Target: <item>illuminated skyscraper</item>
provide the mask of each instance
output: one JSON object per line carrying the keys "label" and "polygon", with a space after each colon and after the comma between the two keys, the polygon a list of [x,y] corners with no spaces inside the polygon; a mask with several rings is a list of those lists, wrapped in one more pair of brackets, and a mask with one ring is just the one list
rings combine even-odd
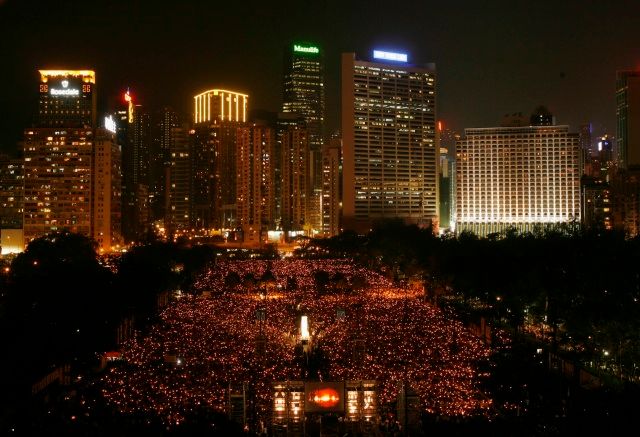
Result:
{"label": "illuminated skyscraper", "polygon": [[578,135],[569,133],[568,126],[544,126],[518,126],[465,129],[465,137],[458,141],[456,163],[457,217],[456,228],[458,232],[469,230],[479,235],[499,232],[511,227],[524,231],[531,231],[537,226],[548,226],[563,223],[580,222],[580,147]]}
{"label": "illuminated skyscraper", "polygon": [[236,224],[237,177],[236,144],[237,129],[245,125],[248,115],[248,95],[236,92],[219,89],[211,89],[194,96],[194,132],[192,139],[191,157],[192,161],[192,223],[195,228],[233,228]]}
{"label": "illuminated skyscraper", "polygon": [[322,189],[322,151],[324,140],[325,97],[324,86],[324,71],[323,54],[316,44],[294,43],[285,50],[284,63],[284,83],[282,112],[298,114],[305,120],[308,133],[309,149],[309,175],[308,216],[309,224],[315,231],[320,231],[321,214],[320,209],[320,201]]}
{"label": "illuminated skyscraper", "polygon": [[438,215],[438,168],[439,150],[436,145],[435,113],[436,109],[436,79],[435,66],[431,64],[421,66],[409,64],[407,54],[374,51],[374,61],[359,61],[353,53],[342,54],[342,129],[344,150],[343,157],[343,228],[366,232],[376,220],[398,218],[406,222],[437,227]]}
{"label": "illuminated skyscraper", "polygon": [[95,88],[95,72],[91,70],[39,70],[40,75],[39,92],[39,109],[36,121],[36,127],[96,127],[96,106],[97,96]]}
{"label": "illuminated skyscraper", "polygon": [[275,130],[265,125],[254,124],[250,127],[238,128],[237,141],[237,210],[238,226],[242,227],[245,242],[257,242],[264,239],[268,230],[273,228],[273,213],[274,189],[273,166],[272,162],[275,148]]}
{"label": "illuminated skyscraper", "polygon": [[618,71],[616,78],[617,129],[618,161],[620,167],[624,169],[638,167],[640,166],[640,70],[635,71]]}

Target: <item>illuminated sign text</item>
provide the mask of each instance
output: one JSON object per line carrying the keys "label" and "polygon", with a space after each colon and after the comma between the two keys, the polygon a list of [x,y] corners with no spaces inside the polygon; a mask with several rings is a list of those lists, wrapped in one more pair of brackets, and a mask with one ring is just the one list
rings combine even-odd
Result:
{"label": "illuminated sign text", "polygon": [[49,93],[53,96],[79,96],[80,92],[78,89],[59,89],[51,88]]}
{"label": "illuminated sign text", "polygon": [[398,53],[382,51],[378,50],[374,50],[373,54],[373,58],[401,62],[408,62],[408,55],[404,53]]}
{"label": "illuminated sign text", "polygon": [[303,46],[296,44],[294,46],[294,52],[312,53],[317,54],[319,53],[319,48],[314,46]]}

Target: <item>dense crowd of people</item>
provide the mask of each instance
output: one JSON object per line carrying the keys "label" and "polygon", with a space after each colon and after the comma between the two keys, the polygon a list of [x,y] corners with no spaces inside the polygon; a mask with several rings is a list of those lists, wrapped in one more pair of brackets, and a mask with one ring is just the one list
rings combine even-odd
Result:
{"label": "dense crowd of people", "polygon": [[[481,388],[490,351],[460,323],[423,299],[421,290],[396,286],[383,275],[345,260],[277,260],[273,261],[222,261],[208,269],[195,283],[196,294],[183,295],[161,313],[161,320],[146,335],[135,338],[122,347],[124,362],[110,368],[101,381],[102,392],[108,403],[124,414],[153,413],[167,425],[176,425],[187,419],[192,411],[202,407],[223,411],[227,408],[229,387],[246,382],[254,396],[256,417],[267,420],[271,410],[272,382],[302,379],[305,362],[299,359],[300,316],[307,315],[312,347],[322,351],[326,363],[324,371],[305,376],[310,379],[341,380],[377,380],[380,404],[394,402],[403,381],[417,392],[426,412],[449,417],[491,416],[495,409],[492,401]],[[340,286],[320,291],[319,272]],[[230,274],[242,279],[231,285]]]}

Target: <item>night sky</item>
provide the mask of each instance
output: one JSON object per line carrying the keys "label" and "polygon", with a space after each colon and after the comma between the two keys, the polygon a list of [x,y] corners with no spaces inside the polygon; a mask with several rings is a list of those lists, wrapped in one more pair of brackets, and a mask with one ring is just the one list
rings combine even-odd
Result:
{"label": "night sky", "polygon": [[324,51],[326,67],[327,110],[327,133],[339,128],[339,53],[351,50],[366,58],[374,47],[409,52],[410,61],[417,63],[436,62],[438,77],[438,118],[454,129],[497,125],[504,114],[516,112],[530,113],[540,103],[551,109],[560,124],[568,124],[577,132],[578,125],[592,120],[595,133],[615,133],[615,70],[640,67],[640,0],[437,1],[262,1],[174,1],[168,7],[159,1],[61,1],[0,0],[0,106],[0,151],[14,153],[23,128],[30,125],[37,105],[38,68],[88,68],[96,70],[100,111],[113,108],[121,90],[129,86],[142,104],[154,108],[167,104],[189,115],[193,94],[209,88],[224,87],[250,93],[250,108],[277,110],[281,102],[282,52],[294,40],[316,41]]}

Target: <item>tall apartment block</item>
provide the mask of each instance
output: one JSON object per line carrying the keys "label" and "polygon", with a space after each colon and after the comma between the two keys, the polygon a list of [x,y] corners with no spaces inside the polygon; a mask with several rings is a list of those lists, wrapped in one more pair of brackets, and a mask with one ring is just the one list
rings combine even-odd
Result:
{"label": "tall apartment block", "polygon": [[420,65],[409,63],[407,54],[379,51],[375,50],[371,61],[358,60],[353,52],[342,54],[342,130],[344,151],[343,158],[343,228],[366,233],[376,221],[388,219],[400,219],[405,222],[437,228],[439,199],[438,172],[439,150],[436,143],[436,73],[434,64]]}
{"label": "tall apartment block", "polygon": [[92,166],[92,230],[91,234],[96,241],[101,252],[108,252],[118,249],[123,242],[121,232],[121,175],[122,171],[121,160],[121,149],[117,141],[115,129],[111,130],[107,128],[98,128],[95,133]]}
{"label": "tall apartment block", "polygon": [[579,223],[581,215],[580,202],[580,147],[578,134],[569,133],[569,127],[549,125],[546,121],[539,126],[533,125],[465,129],[465,136],[457,142],[456,157],[456,176],[457,232],[468,230],[482,236],[512,228],[522,231],[530,231],[538,227],[547,227],[562,223]]}
{"label": "tall apartment block", "polygon": [[274,176],[273,159],[275,148],[275,130],[269,126],[257,124],[247,127],[238,128],[236,157],[237,161],[237,218],[238,226],[242,228],[244,242],[259,242],[266,239],[267,231],[274,228],[273,206],[274,200]]}

